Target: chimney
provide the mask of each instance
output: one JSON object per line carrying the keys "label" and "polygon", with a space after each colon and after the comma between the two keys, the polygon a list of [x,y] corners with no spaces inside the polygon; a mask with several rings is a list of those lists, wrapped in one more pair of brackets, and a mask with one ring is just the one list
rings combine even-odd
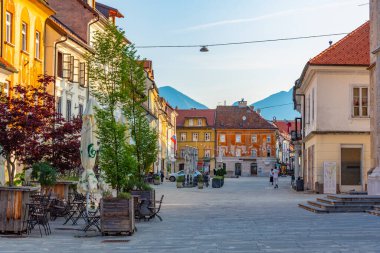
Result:
{"label": "chimney", "polygon": [[257,112],[260,116],[261,114],[261,109],[257,109]]}
{"label": "chimney", "polygon": [[226,100],[224,100],[224,106],[226,106],[227,102],[226,104]]}
{"label": "chimney", "polygon": [[238,102],[239,109],[240,108],[248,107],[247,106],[247,101],[244,101],[244,98],[242,98],[241,101]]}

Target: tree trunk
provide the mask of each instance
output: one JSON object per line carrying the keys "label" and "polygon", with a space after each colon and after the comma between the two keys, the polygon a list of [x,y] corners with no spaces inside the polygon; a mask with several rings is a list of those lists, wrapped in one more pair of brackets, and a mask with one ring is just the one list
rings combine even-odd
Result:
{"label": "tree trunk", "polygon": [[14,186],[14,177],[15,167],[15,163],[11,161],[11,156],[9,155],[6,156],[7,166],[8,176],[9,180],[9,184],[10,186]]}

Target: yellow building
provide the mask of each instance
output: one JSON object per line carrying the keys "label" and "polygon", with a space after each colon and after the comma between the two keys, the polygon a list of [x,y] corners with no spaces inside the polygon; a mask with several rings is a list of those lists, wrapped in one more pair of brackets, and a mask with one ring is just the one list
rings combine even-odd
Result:
{"label": "yellow building", "polygon": [[200,110],[196,109],[192,109],[190,110],[175,110],[178,114],[177,125],[177,144],[178,142],[177,152],[176,171],[184,169],[185,164],[183,152],[187,146],[195,148],[198,150],[198,170],[203,170],[208,169],[209,171],[215,169],[215,127],[214,129],[215,121],[215,109]]}
{"label": "yellow building", "polygon": [[55,13],[44,0],[2,0],[2,30],[1,37],[2,43],[1,51],[2,57],[14,67],[18,71],[8,76],[5,89],[9,89],[15,85],[32,85],[36,83],[38,76],[44,73],[44,68],[45,50],[44,52],[45,23],[49,16]]}

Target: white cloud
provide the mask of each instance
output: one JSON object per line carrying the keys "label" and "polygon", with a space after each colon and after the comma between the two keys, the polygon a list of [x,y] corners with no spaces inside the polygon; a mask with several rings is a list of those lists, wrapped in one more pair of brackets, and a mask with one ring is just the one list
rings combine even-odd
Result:
{"label": "white cloud", "polygon": [[213,22],[198,25],[189,27],[180,31],[189,31],[202,30],[220,26],[236,24],[252,22],[256,21],[263,20],[285,16],[289,16],[289,15],[301,12],[309,12],[329,8],[333,8],[350,5],[356,6],[357,0],[351,1],[345,1],[315,6],[309,6],[301,8],[285,10],[283,11],[275,12],[255,17],[251,18],[232,19]]}

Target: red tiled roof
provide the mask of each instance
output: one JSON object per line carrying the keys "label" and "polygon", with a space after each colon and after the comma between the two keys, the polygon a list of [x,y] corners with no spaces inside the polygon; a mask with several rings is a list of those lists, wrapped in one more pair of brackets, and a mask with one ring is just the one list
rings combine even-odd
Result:
{"label": "red tiled roof", "polygon": [[369,40],[370,30],[370,24],[368,20],[367,22],[362,25],[334,44],[307,62],[311,65],[347,65],[351,66],[355,65],[364,66],[370,66],[370,44]]}
{"label": "red tiled roof", "polygon": [[[290,134],[291,131],[295,131],[295,121],[277,121],[273,123],[276,125],[280,132]],[[298,129],[298,131],[301,127],[299,123]]]}
{"label": "red tiled roof", "polygon": [[181,110],[177,109],[176,111],[178,114],[176,121],[177,121],[177,126],[184,126],[186,117],[187,118],[206,118],[207,127],[208,126],[212,126],[212,128],[215,124],[215,109],[199,109]]}
{"label": "red tiled roof", "polygon": [[14,73],[18,72],[16,68],[7,61],[4,58],[0,57],[0,68],[2,68],[6,70]]}
{"label": "red tiled roof", "polygon": [[[262,117],[250,107],[228,106],[218,106],[216,110],[216,118],[215,127],[225,129],[276,129],[276,127]],[[245,120],[242,119],[245,117]]]}

